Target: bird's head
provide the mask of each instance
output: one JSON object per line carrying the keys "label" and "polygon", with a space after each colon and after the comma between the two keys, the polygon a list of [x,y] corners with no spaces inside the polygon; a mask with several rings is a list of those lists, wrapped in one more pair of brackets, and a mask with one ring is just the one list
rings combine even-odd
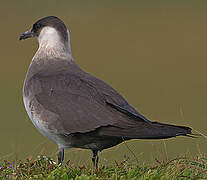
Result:
{"label": "bird's head", "polygon": [[38,40],[40,48],[41,47],[48,48],[52,48],[61,46],[61,48],[64,48],[70,51],[70,34],[65,25],[63,21],[58,18],[54,16],[49,16],[38,20],[38,21],[34,23],[31,29],[21,34],[19,38],[21,40],[29,38],[34,37]]}

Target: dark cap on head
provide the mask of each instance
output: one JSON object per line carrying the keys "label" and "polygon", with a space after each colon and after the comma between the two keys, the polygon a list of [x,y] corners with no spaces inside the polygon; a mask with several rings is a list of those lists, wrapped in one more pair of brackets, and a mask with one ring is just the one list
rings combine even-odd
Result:
{"label": "dark cap on head", "polygon": [[67,33],[67,29],[63,21],[58,18],[54,16],[48,16],[43,18],[42,18],[38,20],[38,21],[34,23],[31,30],[21,34],[19,39],[22,40],[22,39],[26,39],[32,37],[38,37],[42,29],[43,28],[49,26],[47,27],[52,27],[56,29],[60,34],[60,36],[64,42],[67,42],[68,40]]}

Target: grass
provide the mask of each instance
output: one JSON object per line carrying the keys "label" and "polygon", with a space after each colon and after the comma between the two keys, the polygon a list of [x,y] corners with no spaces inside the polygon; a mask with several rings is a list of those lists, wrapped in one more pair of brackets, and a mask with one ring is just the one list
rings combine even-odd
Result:
{"label": "grass", "polygon": [[45,179],[50,180],[64,180],[73,179],[77,180],[102,179],[110,179],[114,180],[119,179],[133,179],[149,180],[166,179],[178,179],[182,180],[193,179],[193,180],[200,179],[207,179],[207,156],[201,155],[194,157],[180,157],[165,162],[160,160],[156,159],[154,165],[146,165],[135,163],[129,162],[129,160],[125,160],[120,163],[113,166],[100,166],[97,170],[93,168],[85,166],[81,166],[77,167],[71,164],[70,161],[67,162],[61,166],[58,166],[52,159],[42,155],[35,160],[29,159],[28,158],[25,162],[19,161],[14,164],[6,160],[0,162],[0,179],[24,179],[31,180],[29,179],[41,180]]}

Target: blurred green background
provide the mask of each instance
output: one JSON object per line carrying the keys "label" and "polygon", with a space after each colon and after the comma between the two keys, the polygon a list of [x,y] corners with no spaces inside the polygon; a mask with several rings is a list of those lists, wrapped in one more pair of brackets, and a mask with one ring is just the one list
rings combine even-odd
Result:
{"label": "blurred green background", "polygon": [[[79,0],[74,1],[64,0],[23,0],[19,1],[1,0],[0,13],[0,80],[1,90],[0,110],[1,114],[0,137],[0,159],[8,159],[34,157],[38,154],[43,153],[55,157],[58,148],[38,132],[28,118],[22,102],[22,88],[25,75],[31,59],[38,47],[36,40],[18,41],[20,33],[30,28],[35,21],[44,16],[53,15],[57,16],[63,20],[71,31],[72,52],[75,60],[84,70],[104,80],[118,91],[140,112],[151,120],[189,126],[207,135],[207,53],[206,49],[207,43],[207,1],[198,1],[189,0],[159,1],[149,0],[145,1],[107,0],[102,1],[88,0],[83,1]],[[191,155],[201,152],[206,152],[207,143],[204,138],[195,139],[181,137],[163,141],[139,140],[133,140],[115,147],[101,153],[101,163],[113,163],[122,160],[127,157],[134,159],[132,151],[140,161],[151,162],[155,157],[166,158],[171,158],[187,153]],[[90,163],[90,150],[71,149],[66,152],[66,159],[70,159],[74,164]]]}

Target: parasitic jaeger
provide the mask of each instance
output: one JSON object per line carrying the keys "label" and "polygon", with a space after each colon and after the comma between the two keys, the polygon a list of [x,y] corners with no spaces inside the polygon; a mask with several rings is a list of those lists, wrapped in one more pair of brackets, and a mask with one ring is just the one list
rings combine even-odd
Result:
{"label": "parasitic jaeger", "polygon": [[39,47],[32,60],[25,78],[23,90],[23,99],[26,110],[35,127],[45,136],[57,144],[59,149],[58,156],[58,164],[62,163],[64,158],[64,148],[80,148],[89,149],[93,152],[92,161],[96,168],[98,164],[98,153],[104,149],[112,147],[126,140],[135,139],[161,139],[179,136],[189,136],[191,134],[191,128],[183,126],[179,126],[150,121],[138,112],[115,90],[103,81],[81,70],[72,57],[70,43],[70,34],[64,23],[58,18],[54,16],[49,16],[39,20],[33,24],[32,29],[20,35],[20,40],[35,37],[38,41]]}

